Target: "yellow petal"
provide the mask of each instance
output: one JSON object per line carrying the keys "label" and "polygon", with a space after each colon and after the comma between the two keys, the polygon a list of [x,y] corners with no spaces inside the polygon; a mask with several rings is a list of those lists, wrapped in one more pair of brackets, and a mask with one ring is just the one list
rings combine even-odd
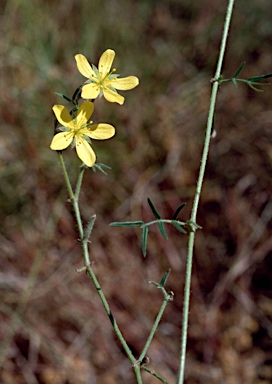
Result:
{"label": "yellow petal", "polygon": [[76,149],[78,157],[80,158],[82,162],[86,164],[88,167],[92,167],[94,164],[96,160],[96,156],[93,150],[86,140],[80,137],[76,137]]}
{"label": "yellow petal", "polygon": [[104,96],[107,101],[112,102],[116,102],[121,105],[124,103],[124,97],[120,95],[116,92],[115,92],[108,88],[104,88],[103,91]]}
{"label": "yellow petal", "polygon": [[94,104],[91,102],[84,102],[80,107],[77,114],[76,121],[76,128],[79,128],[85,124],[91,116],[93,112],[94,108]]}
{"label": "yellow petal", "polygon": [[52,140],[50,147],[53,150],[62,150],[67,148],[71,143],[73,139],[73,135],[68,132],[62,132],[55,135]]}
{"label": "yellow petal", "polygon": [[53,109],[54,112],[57,119],[62,126],[67,127],[71,129],[74,129],[74,124],[72,118],[69,113],[67,109],[64,106],[60,105],[54,105],[52,109]]}
{"label": "yellow petal", "polygon": [[83,86],[82,89],[81,97],[85,99],[96,99],[100,92],[100,87],[93,83],[91,83]]}
{"label": "yellow petal", "polygon": [[111,50],[112,49],[107,49],[101,56],[99,60],[98,68],[102,78],[104,78],[110,71],[115,55],[115,51]]}
{"label": "yellow petal", "polygon": [[115,128],[109,124],[101,123],[102,124],[91,125],[87,128],[83,130],[81,130],[81,133],[86,135],[93,139],[102,140],[108,139],[114,136],[115,132]]}
{"label": "yellow petal", "polygon": [[75,57],[77,66],[79,71],[84,77],[89,78],[96,78],[95,72],[93,70],[91,66],[85,56],[81,54],[77,54]]}
{"label": "yellow petal", "polygon": [[118,90],[129,90],[134,88],[139,84],[139,80],[137,77],[133,76],[128,76],[130,77],[120,78],[116,78],[115,80],[111,81],[110,85],[114,88]]}

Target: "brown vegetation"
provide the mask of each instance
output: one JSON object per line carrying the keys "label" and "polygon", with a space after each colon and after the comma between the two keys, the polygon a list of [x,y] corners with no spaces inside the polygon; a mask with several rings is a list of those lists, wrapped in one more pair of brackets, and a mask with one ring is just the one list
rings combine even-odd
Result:
{"label": "brown vegetation", "polygon": [[[18,2],[5,0],[1,17],[0,152],[0,243],[1,259],[0,282],[0,327],[1,353],[6,352],[0,380],[4,384],[66,384],[93,384],[134,383],[133,371],[114,335],[107,317],[88,277],[75,271],[83,264],[78,236],[56,154],[49,147],[53,132],[52,104],[63,103],[53,92],[62,92],[70,96],[83,79],[76,69],[74,55],[80,52],[95,63],[105,49],[112,48],[117,52],[115,65],[123,76],[133,74],[140,78],[140,86],[124,94],[126,100],[124,106],[97,101],[93,120],[113,123],[118,133],[110,141],[93,143],[99,161],[112,167],[108,176],[89,170],[85,175],[80,202],[85,220],[96,212],[97,218],[92,238],[91,251],[94,268],[117,321],[133,352],[140,353],[163,298],[160,292],[149,281],[158,281],[169,267],[172,271],[166,288],[175,293],[174,301],[170,302],[148,353],[151,369],[157,370],[171,384],[175,383],[178,369],[180,327],[187,239],[172,228],[166,228],[170,239],[164,240],[157,229],[151,230],[146,259],[142,257],[139,229],[109,228],[111,221],[146,220],[153,218],[146,200],[150,197],[164,218],[169,218],[181,202],[187,203],[180,217],[189,219],[201,154],[210,94],[210,79],[214,74],[223,24],[226,2],[210,1],[115,1],[103,0]],[[221,85],[217,102],[215,124],[217,134],[212,143],[198,218],[202,229],[197,232],[193,274],[186,374],[186,383],[267,384],[272,382],[272,349],[271,218],[272,212],[271,189],[272,126],[271,87],[263,87],[265,93],[256,93],[245,85]],[[241,78],[271,72],[271,5],[269,0],[241,1],[236,4],[223,72],[224,77],[230,77],[243,61],[247,62]],[[80,164],[73,150],[67,149],[64,156],[74,181]],[[159,383],[152,377],[144,373],[144,383]]]}

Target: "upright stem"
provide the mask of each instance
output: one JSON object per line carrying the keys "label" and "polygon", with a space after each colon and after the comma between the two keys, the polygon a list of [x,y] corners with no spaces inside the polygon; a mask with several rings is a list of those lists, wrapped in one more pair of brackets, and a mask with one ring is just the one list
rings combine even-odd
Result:
{"label": "upright stem", "polygon": [[64,161],[63,157],[61,152],[58,152],[60,164],[62,169],[65,181],[68,191],[69,197],[74,209],[76,220],[78,227],[80,238],[81,242],[82,241],[84,236],[84,232],[81,217],[79,208],[78,204],[78,200],[79,190],[77,190],[77,195],[74,194],[69,178]]}
{"label": "upright stem", "polygon": [[59,152],[59,158],[64,177],[68,191],[70,199],[74,209],[76,220],[78,227],[84,260],[85,268],[79,270],[85,270],[91,278],[98,294],[100,298],[111,323],[116,334],[129,359],[133,366],[134,371],[137,383],[142,384],[141,372],[140,371],[140,366],[132,353],[119,328],[111,311],[108,303],[91,265],[92,264],[90,259],[88,246],[89,240],[85,235],[81,218],[79,206],[78,201],[84,170],[81,169],[78,180],[75,194],[73,191],[66,168],[61,152]]}
{"label": "upright stem", "polygon": [[[203,182],[209,149],[212,129],[216,98],[219,85],[217,79],[220,78],[223,60],[226,48],[226,44],[232,13],[234,2],[236,0],[229,0],[225,20],[217,66],[211,93],[210,105],[207,122],[206,133],[202,157],[200,167],[196,190],[190,219],[192,222],[196,222],[197,213]],[[185,279],[183,308],[182,329],[180,352],[180,366],[179,371],[178,384],[183,384],[184,382],[185,363],[188,327],[189,308],[190,296],[191,277],[192,271],[193,253],[195,237],[195,228],[190,231],[188,242],[188,248]]]}

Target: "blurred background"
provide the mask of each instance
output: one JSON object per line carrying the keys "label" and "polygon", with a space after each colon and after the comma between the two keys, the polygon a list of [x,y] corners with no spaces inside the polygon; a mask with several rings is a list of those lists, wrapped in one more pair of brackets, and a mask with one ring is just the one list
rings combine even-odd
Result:
{"label": "blurred background", "polygon": [[[87,384],[135,383],[133,371],[114,335],[111,326],[89,278],[83,273],[76,272],[83,264],[77,230],[56,154],[48,148],[54,134],[52,105],[66,102],[54,93],[61,92],[71,97],[74,91],[85,80],[76,69],[74,55],[81,52],[95,65],[107,47],[116,50],[114,66],[122,76],[134,75],[140,78],[140,85],[132,91],[124,92],[125,102],[122,106],[98,99],[93,117],[94,122],[107,122],[116,126],[116,137],[104,142],[92,141],[99,161],[112,167],[107,176],[89,169],[85,174],[80,202],[85,222],[96,212],[97,218],[92,236],[91,255],[96,273],[116,319],[134,355],[140,354],[163,299],[162,294],[149,281],[159,281],[167,269],[172,269],[166,288],[174,292],[174,301],[169,303],[148,354],[150,366],[172,384],[177,379],[187,236],[167,227],[168,240],[164,240],[156,227],[150,231],[146,259],[141,255],[141,234],[139,228],[108,228],[112,221],[151,220],[153,216],[146,201],[149,196],[163,217],[169,218],[182,202],[188,203],[179,216],[182,221],[189,219],[202,150],[211,87],[210,80],[214,75],[227,1],[156,0],[38,0],[34,1],[2,0],[0,27],[1,76],[0,89],[0,246],[1,258],[0,281],[0,341],[1,383],[6,384]],[[217,134],[212,142],[197,222],[204,228],[197,232],[193,270],[186,375],[186,383],[266,384],[272,382],[272,248],[271,227],[272,87],[263,86],[264,93],[257,93],[242,83],[236,88],[230,83],[220,87],[216,107],[215,126]],[[242,78],[272,72],[272,9],[270,0],[239,0],[235,6],[223,71],[224,78],[231,77],[242,62],[246,62]],[[71,179],[76,180],[80,163],[73,149],[69,148],[64,154]],[[144,373],[144,383],[159,383],[156,379]]]}

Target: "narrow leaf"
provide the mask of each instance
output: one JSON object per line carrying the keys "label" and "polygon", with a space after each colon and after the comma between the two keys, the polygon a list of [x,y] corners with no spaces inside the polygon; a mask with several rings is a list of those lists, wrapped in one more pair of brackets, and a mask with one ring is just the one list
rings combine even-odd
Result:
{"label": "narrow leaf", "polygon": [[158,213],[151,200],[148,198],[147,201],[148,199],[148,203],[152,211],[152,212],[154,215],[156,219],[161,219],[161,217],[159,213]]}
{"label": "narrow leaf", "polygon": [[130,227],[134,226],[138,227],[143,225],[145,223],[142,221],[131,221],[129,222],[113,222],[109,225],[111,226],[120,227]]}
{"label": "narrow leaf", "polygon": [[142,230],[142,252],[144,257],[146,257],[147,240],[148,232],[148,227],[146,226],[144,226]]}
{"label": "narrow leaf", "polygon": [[57,92],[55,92],[55,94],[63,98],[69,102],[72,102],[72,100],[68,97],[61,93]]}
{"label": "narrow leaf", "polygon": [[75,100],[80,98],[80,96],[81,90],[83,85],[80,85],[75,91],[72,97],[72,100],[75,101]]}
{"label": "narrow leaf", "polygon": [[247,85],[249,83],[253,85],[261,85],[262,86],[271,85],[271,83],[267,83],[266,81],[266,83],[262,82],[252,81],[247,81]]}
{"label": "narrow leaf", "polygon": [[157,287],[158,288],[162,287],[160,286],[162,285],[155,282],[151,281],[148,283],[150,283]]}
{"label": "narrow leaf", "polygon": [[264,91],[253,86],[254,85],[250,82],[248,82],[249,87],[253,89],[254,91],[258,92],[262,92]]}
{"label": "narrow leaf", "polygon": [[231,79],[233,83],[237,88],[237,83],[236,78],[233,78]]}
{"label": "narrow leaf", "polygon": [[180,212],[184,207],[186,204],[187,203],[182,203],[176,210],[172,217],[172,220],[176,220],[177,219]]}
{"label": "narrow leaf", "polygon": [[160,284],[163,288],[164,287],[166,283],[168,278],[171,271],[171,269],[168,269],[167,271],[162,278]]}
{"label": "narrow leaf", "polygon": [[160,221],[158,221],[158,226],[161,233],[163,237],[167,240],[168,238],[167,234],[166,234],[164,226],[162,222]]}
{"label": "narrow leaf", "polygon": [[172,223],[174,227],[182,233],[185,234],[187,234],[186,230],[176,221],[173,220]]}
{"label": "narrow leaf", "polygon": [[100,163],[95,163],[92,168],[92,169],[95,173],[97,168],[98,170],[106,175],[107,175],[107,171],[106,173],[105,169],[110,169],[112,168],[104,164]]}
{"label": "narrow leaf", "polygon": [[89,240],[90,236],[92,232],[93,227],[96,219],[96,215],[94,213],[91,218],[88,224],[87,225],[84,236],[84,239]]}
{"label": "narrow leaf", "polygon": [[262,75],[248,78],[248,81],[252,82],[259,81],[265,79],[270,78],[272,77],[272,73],[264,75]]}
{"label": "narrow leaf", "polygon": [[241,72],[246,63],[244,62],[243,62],[232,77],[232,79],[235,79]]}

